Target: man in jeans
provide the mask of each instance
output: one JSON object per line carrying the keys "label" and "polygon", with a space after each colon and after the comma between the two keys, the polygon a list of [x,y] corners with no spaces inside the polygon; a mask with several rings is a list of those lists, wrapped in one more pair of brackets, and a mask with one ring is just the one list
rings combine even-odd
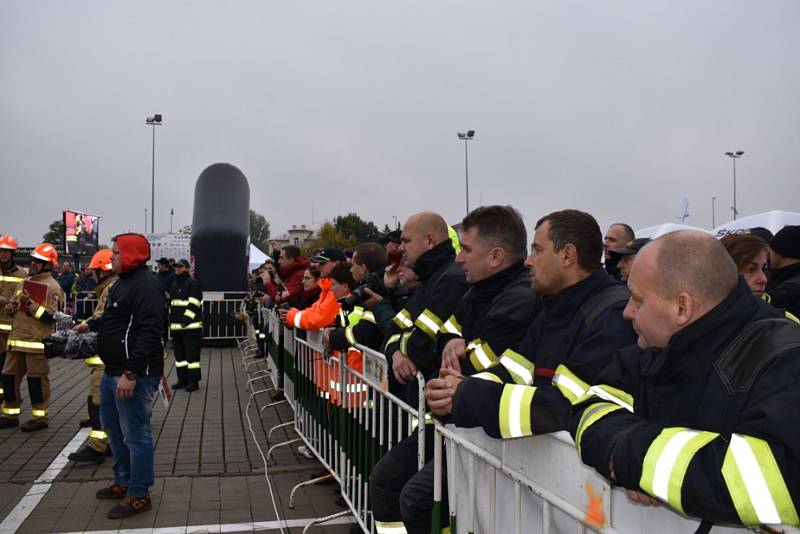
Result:
{"label": "man in jeans", "polygon": [[164,296],[158,281],[147,269],[146,262],[150,257],[150,245],[144,237],[138,234],[120,234],[113,239],[113,271],[119,274],[118,281],[109,291],[105,311],[99,319],[90,322],[90,328],[98,331],[98,352],[105,365],[106,373],[101,384],[101,420],[108,435],[114,459],[114,483],[109,487],[98,490],[96,496],[101,499],[121,499],[108,513],[110,519],[125,518],[151,509],[149,490],[154,481],[154,446],[150,426],[150,409],[156,389],[163,373],[163,348],[161,336],[165,319]]}

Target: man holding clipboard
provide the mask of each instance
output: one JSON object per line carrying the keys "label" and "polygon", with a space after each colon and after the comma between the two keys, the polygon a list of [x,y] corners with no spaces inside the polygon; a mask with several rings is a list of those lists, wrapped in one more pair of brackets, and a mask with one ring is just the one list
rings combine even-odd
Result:
{"label": "man holding clipboard", "polygon": [[27,375],[33,417],[21,426],[21,431],[30,432],[47,428],[47,409],[50,395],[49,366],[44,353],[44,339],[54,332],[55,326],[54,314],[64,305],[64,293],[50,274],[57,261],[57,252],[51,243],[43,243],[35,248],[31,254],[30,276],[24,280],[5,307],[5,311],[13,315],[12,329],[8,338],[6,359],[2,374],[4,398],[0,428],[18,427],[21,401],[20,384],[23,376]]}

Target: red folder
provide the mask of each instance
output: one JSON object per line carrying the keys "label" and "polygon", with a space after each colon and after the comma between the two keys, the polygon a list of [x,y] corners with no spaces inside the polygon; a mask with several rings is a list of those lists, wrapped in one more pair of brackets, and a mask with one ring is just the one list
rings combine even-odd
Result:
{"label": "red folder", "polygon": [[28,295],[40,305],[46,305],[48,288],[49,285],[30,280],[25,280],[23,283],[23,290],[28,293]]}

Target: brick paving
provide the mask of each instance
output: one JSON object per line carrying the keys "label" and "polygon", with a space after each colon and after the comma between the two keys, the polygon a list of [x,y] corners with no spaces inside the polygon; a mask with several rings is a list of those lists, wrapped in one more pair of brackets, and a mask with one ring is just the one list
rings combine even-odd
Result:
{"label": "brick paving", "polygon": [[[155,441],[156,482],[151,491],[154,510],[125,520],[108,520],[105,514],[115,503],[95,499],[94,492],[112,481],[111,459],[100,465],[67,463],[46,494],[18,530],[28,533],[104,531],[226,524],[276,520],[265,477],[263,461],[248,427],[245,411],[250,393],[246,386],[247,377],[237,348],[204,347],[202,355],[203,379],[200,390],[192,393],[177,391],[167,411],[157,398],[153,404],[152,423]],[[89,371],[81,361],[51,360],[50,378],[52,387],[48,429],[27,435],[16,429],[0,430],[0,522],[4,519],[77,432],[79,419],[85,418]],[[288,508],[289,494],[293,486],[321,470],[321,465],[299,456],[293,446],[276,450],[275,465],[269,468],[278,509],[282,518],[293,519],[320,517],[345,510],[334,503],[336,486],[310,486],[298,492],[293,511]],[[291,411],[286,404],[267,409],[259,416],[259,408],[270,401],[269,394],[259,394],[249,410],[257,441],[265,453],[268,446],[265,435],[271,426],[291,420]],[[27,389],[23,380],[22,422],[30,416]],[[325,533],[347,533],[348,524],[313,529]],[[273,435],[273,443],[294,437],[292,430],[282,429]],[[174,382],[174,359],[170,357],[167,363],[168,377]],[[291,528],[285,532],[301,532],[303,528]],[[255,383],[257,390],[265,385],[260,381]]]}

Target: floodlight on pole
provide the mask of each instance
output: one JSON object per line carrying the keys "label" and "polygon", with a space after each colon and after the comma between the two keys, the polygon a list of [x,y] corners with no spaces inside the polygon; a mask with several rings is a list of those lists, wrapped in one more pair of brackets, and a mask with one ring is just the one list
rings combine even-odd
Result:
{"label": "floodlight on pole", "polygon": [[155,175],[154,171],[155,165],[155,127],[162,125],[162,114],[154,114],[154,116],[146,118],[146,124],[152,126],[152,158],[151,181],[151,208],[150,212],[151,218],[151,233],[155,233],[154,228],[154,187],[155,181],[154,177]]}
{"label": "floodlight on pole", "polygon": [[473,139],[475,134],[475,130],[469,130],[465,133],[457,132],[457,135],[460,140],[464,141],[465,155],[465,175],[466,197],[466,213],[469,213],[469,194],[468,171],[468,153],[467,142]]}
{"label": "floodlight on pole", "polygon": [[736,160],[742,156],[745,152],[740,150],[733,152],[725,152],[725,155],[733,160],[733,206],[731,207],[733,211],[733,219],[736,220],[738,214],[736,196]]}

